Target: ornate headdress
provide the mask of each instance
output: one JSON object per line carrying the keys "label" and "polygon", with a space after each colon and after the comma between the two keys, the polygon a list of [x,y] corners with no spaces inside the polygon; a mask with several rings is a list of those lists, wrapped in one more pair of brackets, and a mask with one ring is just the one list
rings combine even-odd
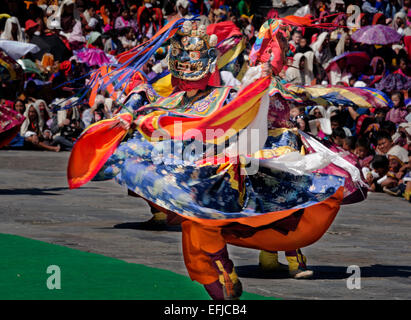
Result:
{"label": "ornate headdress", "polygon": [[184,80],[193,81],[199,80],[214,72],[217,58],[217,50],[215,47],[217,44],[217,36],[213,34],[209,36],[206,32],[206,26],[204,25],[197,26],[196,21],[185,21],[181,29],[177,31],[171,39],[171,45],[168,59],[169,63],[169,69],[173,77]]}

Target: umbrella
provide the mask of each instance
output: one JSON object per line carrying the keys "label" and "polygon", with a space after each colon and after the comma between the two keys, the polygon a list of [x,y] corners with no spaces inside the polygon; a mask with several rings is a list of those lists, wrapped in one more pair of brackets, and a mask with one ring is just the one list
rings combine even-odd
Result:
{"label": "umbrella", "polygon": [[27,73],[35,73],[42,77],[43,77],[43,75],[36,64],[32,61],[28,59],[19,59],[17,61],[23,69],[24,72]]}
{"label": "umbrella", "polygon": [[110,58],[112,57],[107,56],[103,50],[94,48],[85,48],[83,49],[75,52],[75,54],[81,62],[86,64],[89,66],[100,66],[105,65],[117,62],[114,60]]}
{"label": "umbrella", "polygon": [[23,71],[21,67],[15,60],[10,57],[1,49],[0,50],[0,80],[3,81],[8,81],[19,80],[23,78]]}
{"label": "umbrella", "polygon": [[379,91],[368,88],[358,88],[339,86],[331,86],[327,87],[319,86],[302,86],[290,85],[286,88],[295,94],[305,96],[305,99],[317,105],[328,106],[357,106],[363,108],[370,108],[374,107],[379,108],[389,107],[390,101],[391,100],[382,98]]}
{"label": "umbrella", "polygon": [[384,106],[389,106],[387,107],[391,108],[393,107],[393,103],[391,99],[389,98],[387,94],[384,93],[384,92],[377,89],[371,88],[360,88],[367,91],[371,93],[375,98],[378,103],[382,103],[384,108]]}
{"label": "umbrella", "polygon": [[0,40],[0,49],[4,50],[7,54],[9,56],[13,59],[16,60],[20,58],[30,52],[35,53],[36,53],[41,50],[40,49],[37,45],[34,44],[8,40]]}
{"label": "umbrella", "polygon": [[340,60],[345,58],[347,61],[347,66],[350,65],[354,65],[358,71],[362,70],[365,66],[369,64],[370,60],[370,58],[366,52],[360,51],[355,51],[351,52],[346,52],[340,55],[335,57],[331,60],[330,61],[326,69],[327,73],[331,67]]}
{"label": "umbrella", "polygon": [[33,36],[30,43],[33,43],[40,47],[40,51],[34,54],[33,53],[33,58],[38,60],[42,60],[43,54],[46,53],[50,53],[54,56],[54,60],[62,62],[62,61],[67,60],[72,56],[70,52],[60,38],[56,35],[52,34],[52,35]]}
{"label": "umbrella", "polygon": [[383,45],[395,43],[400,41],[402,36],[398,32],[392,28],[388,26],[378,24],[376,25],[372,25],[361,28],[357,31],[352,34],[352,39],[357,42],[373,45],[375,44],[379,45]]}
{"label": "umbrella", "polygon": [[382,90],[386,92],[398,91],[411,89],[411,78],[405,77],[403,75],[396,73],[391,73],[383,78],[380,82],[375,85],[375,86],[378,90]]}

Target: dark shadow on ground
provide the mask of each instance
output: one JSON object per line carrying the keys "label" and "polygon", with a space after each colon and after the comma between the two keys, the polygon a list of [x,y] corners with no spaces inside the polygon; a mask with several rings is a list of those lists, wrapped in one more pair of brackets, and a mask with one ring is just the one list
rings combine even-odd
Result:
{"label": "dark shadow on ground", "polygon": [[36,195],[34,196],[43,195],[63,195],[58,193],[54,193],[53,191],[62,191],[70,189],[67,187],[58,187],[56,188],[42,189],[34,188],[8,189],[4,190],[0,189],[0,195]]}
{"label": "dark shadow on ground", "polygon": [[[364,267],[360,267],[361,277],[366,278],[370,278],[374,277],[378,278],[397,277],[407,278],[411,277],[411,266],[378,265],[373,265]],[[353,272],[347,273],[348,266],[308,266],[309,269],[314,271],[314,276],[311,280],[334,280],[345,279],[352,275]],[[289,278],[287,271],[270,272],[266,272],[260,269],[258,265],[245,265],[235,267],[237,273],[239,277],[247,278],[268,279],[280,279]]]}
{"label": "dark shadow on ground", "polygon": [[118,224],[113,226],[114,229],[129,229],[138,230],[157,231],[164,231],[181,232],[181,226],[179,225],[156,225],[148,224],[145,222],[127,222],[129,223],[124,223]]}
{"label": "dark shadow on ground", "polygon": [[[36,196],[47,195],[62,195],[65,193],[54,193],[56,192],[70,190],[68,187],[57,187],[53,188],[43,189],[34,188],[30,188],[10,189],[0,189],[0,195],[32,195]],[[95,187],[85,187],[84,189],[92,190],[93,189],[99,189]]]}

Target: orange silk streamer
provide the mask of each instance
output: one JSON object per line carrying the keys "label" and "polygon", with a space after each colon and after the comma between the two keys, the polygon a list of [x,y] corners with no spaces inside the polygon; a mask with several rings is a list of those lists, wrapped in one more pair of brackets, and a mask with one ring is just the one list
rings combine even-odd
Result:
{"label": "orange silk streamer", "polygon": [[132,115],[127,113],[118,115],[114,118],[100,121],[88,127],[82,134],[73,147],[69,160],[67,171],[68,182],[70,189],[78,188],[92,179],[102,167],[107,160],[114,152],[127,133],[127,130],[121,126],[121,120],[131,124],[132,120]]}

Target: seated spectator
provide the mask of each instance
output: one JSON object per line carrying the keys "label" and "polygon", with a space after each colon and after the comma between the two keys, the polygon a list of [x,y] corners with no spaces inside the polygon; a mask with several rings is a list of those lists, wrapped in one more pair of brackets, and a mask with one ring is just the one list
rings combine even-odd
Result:
{"label": "seated spectator", "polygon": [[26,109],[25,102],[23,100],[19,99],[17,99],[14,104],[14,109],[19,113],[23,115],[24,115]]}
{"label": "seated spectator", "polygon": [[352,153],[355,154],[355,150],[356,138],[352,136],[348,136],[344,139],[342,147],[343,149]]}
{"label": "seated spectator", "polygon": [[300,44],[300,42],[302,38],[302,31],[298,29],[294,29],[293,33],[292,31],[291,39],[289,42],[290,47],[293,52],[295,52],[297,48]]}
{"label": "seated spectator", "polygon": [[312,64],[313,52],[307,52],[307,54],[311,54],[311,61],[306,58],[305,54],[297,53],[293,58],[293,64],[287,70],[285,74],[287,82],[292,83],[298,85],[311,85],[311,83],[314,78],[312,70]]}
{"label": "seated spectator", "polygon": [[296,127],[300,130],[305,132],[308,133],[310,132],[309,121],[308,117],[306,115],[302,114],[301,114],[296,117]]}
{"label": "seated spectator", "polygon": [[390,19],[394,19],[395,14],[401,10],[401,7],[398,1],[396,0],[388,0],[387,2],[386,0],[386,5],[384,10],[384,14],[386,18]]}
{"label": "seated spectator", "polygon": [[10,40],[14,41],[25,42],[25,37],[23,32],[22,31],[19,21],[16,17],[11,17],[6,20],[6,22],[5,27],[3,32],[1,34],[0,39],[5,40]]}
{"label": "seated spectator", "polygon": [[136,22],[131,19],[129,10],[128,9],[124,7],[121,11],[121,15],[115,19],[115,29],[120,29],[128,27],[134,28],[136,32],[137,31],[136,26]]}
{"label": "seated spectator", "polygon": [[376,141],[377,139],[377,144],[376,153],[380,155],[384,155],[384,157],[393,146],[394,146],[391,135],[388,132],[384,131],[380,131],[377,136]]}
{"label": "seated spectator", "polygon": [[376,13],[380,12],[379,11],[376,7],[376,0],[368,0],[364,1],[361,8],[363,12],[373,15]]}
{"label": "seated spectator", "polygon": [[347,33],[343,33],[339,39],[335,49],[336,55],[337,56],[338,56],[348,51],[352,51],[351,40],[351,36]]}
{"label": "seated spectator", "polygon": [[355,144],[354,154],[358,156],[359,163],[361,167],[370,167],[372,161],[374,157],[370,148],[370,143],[368,139],[363,137],[363,138],[358,139],[356,143]]}
{"label": "seated spectator", "polygon": [[50,129],[51,119],[52,115],[51,111],[47,106],[46,102],[44,100],[40,99],[37,99],[35,103],[36,108],[40,111],[41,118],[43,119],[44,123],[45,124],[44,129]]}
{"label": "seated spectator", "polygon": [[389,133],[392,137],[396,132],[397,128],[396,124],[391,121],[386,121],[388,120],[381,122],[380,129],[381,131],[385,131]]}
{"label": "seated spectator", "polygon": [[347,137],[348,137],[352,136],[351,132],[348,128],[343,125],[343,120],[340,114],[341,113],[334,111],[335,114],[330,117],[330,121],[331,129],[342,128],[344,131]]}
{"label": "seated spectator", "polygon": [[[25,141],[24,137],[20,135],[20,131],[8,145],[8,147],[15,148],[23,148],[24,146],[24,141]],[[14,102],[13,109],[22,115],[24,115],[26,108],[24,100],[18,99]]]}
{"label": "seated spectator", "polygon": [[290,115],[289,120],[295,125],[296,125],[297,117],[303,114],[303,110],[299,106],[293,105],[290,109]]}
{"label": "seated spectator", "polygon": [[109,54],[112,55],[116,55],[123,52],[125,50],[119,38],[119,31],[115,29],[112,29],[108,31],[103,35],[105,39],[104,46],[104,51]]}
{"label": "seated spectator", "polygon": [[299,42],[296,49],[295,54],[298,53],[303,53],[303,54],[309,51],[312,51],[312,49],[308,44],[308,42],[306,38],[302,37]]}
{"label": "seated spectator", "polygon": [[79,136],[84,128],[81,124],[80,117],[77,107],[73,107],[66,110],[59,110],[57,113],[57,120],[53,122],[51,130],[54,136],[53,144],[58,144],[62,150],[71,150],[73,146],[75,141]]}
{"label": "seated spectator", "polygon": [[315,55],[316,60],[322,68],[326,69],[330,60],[333,58],[333,54],[330,47],[329,42],[329,36],[328,32],[324,32],[319,35],[317,40],[313,43],[312,42],[311,47]]}
{"label": "seated spectator", "polygon": [[408,168],[407,164],[409,159],[408,154],[403,152],[405,150],[399,146],[393,146],[387,154],[388,159],[389,163],[389,171],[387,174],[387,178],[385,182],[385,186],[383,187],[383,191],[389,194],[396,196],[400,196],[404,191],[399,188],[399,184],[402,179],[407,172]]}
{"label": "seated spectator", "polygon": [[111,116],[108,109],[109,108],[108,104],[111,99],[105,99],[102,95],[98,95],[95,100],[94,106],[90,108],[85,110],[82,115],[81,120],[84,128],[87,128],[89,125],[101,120],[110,118]]}
{"label": "seated spectator", "polygon": [[409,65],[408,67],[408,59],[405,57],[401,57],[397,60],[399,60],[398,65],[398,69],[394,72],[392,73],[397,74],[399,74],[407,79],[411,77]]}
{"label": "seated spectator", "polygon": [[393,108],[390,109],[387,114],[385,119],[388,121],[391,121],[397,125],[403,122],[406,122],[404,118],[408,115],[407,109],[405,106],[403,93],[398,91],[393,93],[392,92],[391,99],[393,103]]}
{"label": "seated spectator", "polygon": [[389,169],[389,162],[386,156],[376,155],[373,160],[371,164],[372,171],[368,172],[366,176],[366,179],[369,186],[370,191],[377,192],[383,192],[383,186],[381,185],[384,181],[387,173],[388,173]]}
{"label": "seated spectator", "polygon": [[344,141],[346,137],[345,131],[341,128],[339,127],[334,129],[333,128],[332,133],[330,139],[331,142],[336,145],[340,147],[342,147],[344,143]]}
{"label": "seated spectator", "polygon": [[26,118],[22,125],[20,130],[20,134],[25,140],[25,145],[29,148],[51,151],[60,152],[60,146],[52,146],[52,138],[50,133],[44,131],[44,120],[41,116],[40,110],[38,108],[35,104],[29,104],[24,115]]}
{"label": "seated spectator", "polygon": [[126,50],[127,50],[131,49],[137,45],[137,40],[135,35],[135,31],[130,27],[126,27],[128,28],[124,28],[121,30],[122,36],[119,37],[120,42],[121,40],[122,47]]}
{"label": "seated spectator", "polygon": [[137,17],[137,29],[139,34],[143,34],[151,38],[162,26],[162,22],[163,16],[162,12],[160,8],[154,8],[152,3],[150,1],[146,0],[143,6],[138,8]]}
{"label": "seated spectator", "polygon": [[335,63],[331,66],[328,72],[328,78],[331,85],[337,85],[339,81],[347,82],[348,84],[348,80],[352,75],[349,71],[347,67],[347,61],[344,57]]}
{"label": "seated spectator", "polygon": [[386,116],[389,110],[385,108],[377,108],[374,113],[374,117],[377,123],[381,124],[384,120],[385,121]]}
{"label": "seated spectator", "polygon": [[406,27],[406,13],[402,12],[399,12],[395,14],[395,15],[392,22],[391,27],[395,30],[401,35],[403,35]]}
{"label": "seated spectator", "polygon": [[60,34],[66,37],[72,49],[79,49],[86,41],[83,35],[80,13],[77,7],[75,2],[72,0],[64,0],[60,5],[58,10],[55,15],[55,19],[59,22],[62,30]]}
{"label": "seated spectator", "polygon": [[409,160],[406,166],[406,173],[403,178],[401,182],[400,180],[400,186],[401,190],[404,190],[403,194],[405,199],[411,203],[411,155],[409,155]]}
{"label": "seated spectator", "polygon": [[395,144],[400,146],[407,150],[411,149],[411,123],[401,123],[398,127],[398,129],[392,137],[393,141]]}

